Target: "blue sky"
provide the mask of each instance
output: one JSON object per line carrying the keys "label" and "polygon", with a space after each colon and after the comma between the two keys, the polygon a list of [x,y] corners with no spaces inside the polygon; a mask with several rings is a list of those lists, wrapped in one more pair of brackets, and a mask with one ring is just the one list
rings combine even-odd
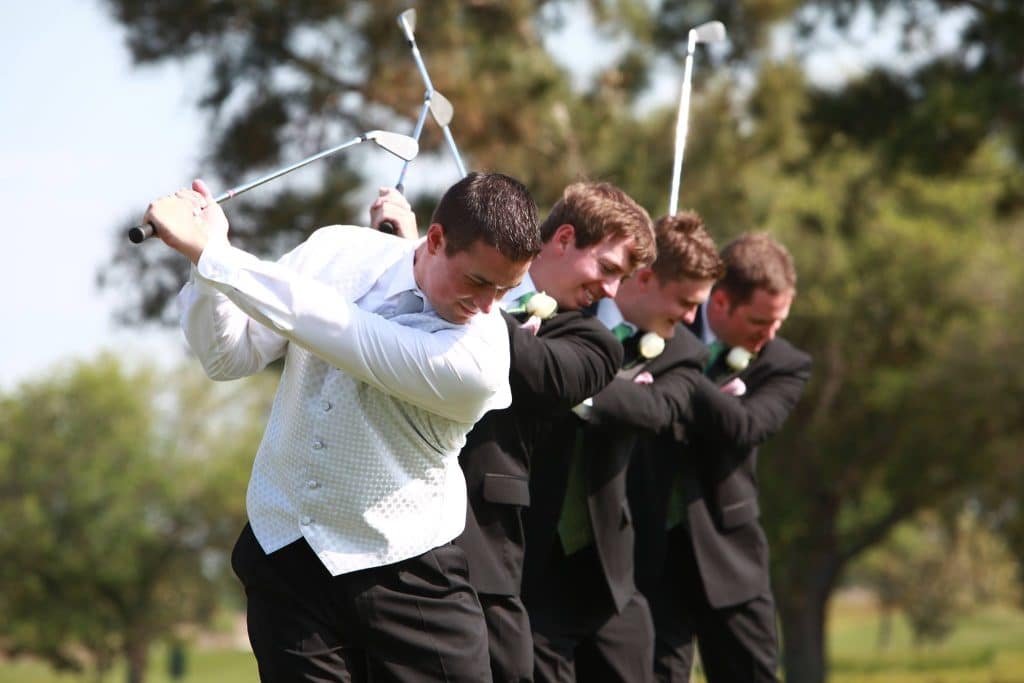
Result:
{"label": "blue sky", "polygon": [[0,172],[0,204],[9,212],[4,226],[6,258],[0,273],[0,289],[3,293],[4,343],[0,363],[0,389],[7,389],[71,357],[90,357],[103,347],[123,349],[128,357],[144,358],[155,351],[165,360],[182,355],[180,336],[172,332],[142,334],[137,330],[117,332],[110,318],[116,293],[100,293],[94,284],[97,269],[109,260],[113,229],[134,213],[141,216],[149,199],[177,187],[197,164],[200,122],[188,94],[189,74],[180,67],[133,70],[121,32],[94,1],[35,0],[7,6],[0,27],[0,93],[0,148],[4,153]]}

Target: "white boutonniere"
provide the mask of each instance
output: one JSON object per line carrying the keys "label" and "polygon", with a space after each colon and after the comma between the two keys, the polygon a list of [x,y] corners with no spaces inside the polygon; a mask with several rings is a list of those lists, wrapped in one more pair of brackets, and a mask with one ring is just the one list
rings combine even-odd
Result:
{"label": "white boutonniere", "polygon": [[531,317],[535,316],[541,320],[545,320],[554,316],[557,311],[557,303],[554,298],[541,291],[533,294],[525,303],[525,310]]}
{"label": "white boutonniere", "polygon": [[733,370],[738,372],[746,369],[752,359],[754,354],[741,346],[736,346],[731,349],[726,357],[726,364]]}
{"label": "white boutonniere", "polygon": [[557,311],[557,303],[555,299],[544,292],[534,292],[523,296],[520,300],[520,305],[506,310],[511,314],[526,313],[530,317],[520,326],[536,335],[539,330],[542,321],[553,317]]}
{"label": "white boutonniere", "polygon": [[655,358],[663,352],[665,347],[665,341],[661,336],[654,332],[648,332],[639,339],[638,349],[641,356],[648,360]]}

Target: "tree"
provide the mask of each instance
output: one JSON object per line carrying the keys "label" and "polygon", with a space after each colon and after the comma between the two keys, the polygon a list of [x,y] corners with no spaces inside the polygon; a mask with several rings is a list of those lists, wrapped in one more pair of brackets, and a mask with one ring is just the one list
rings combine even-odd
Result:
{"label": "tree", "polygon": [[856,562],[850,573],[852,583],[868,586],[877,593],[883,610],[879,641],[881,647],[887,646],[889,614],[901,609],[906,615],[916,644],[940,643],[951,633],[958,617],[985,605],[1014,604],[1019,600],[1021,589],[1014,562],[1005,545],[988,527],[976,504],[970,504],[944,517],[936,512],[923,513],[897,528],[884,543],[868,552]]}
{"label": "tree", "polygon": [[[458,141],[476,168],[495,167],[522,178],[544,205],[580,174],[619,183],[657,216],[670,178],[674,106],[639,108],[658,59],[680,60],[688,28],[714,17],[729,25],[730,49],[698,58],[721,60],[697,75],[682,202],[699,210],[719,241],[748,229],[769,229],[793,250],[800,274],[800,293],[784,333],[815,357],[814,377],[786,429],[766,445],[761,456],[764,519],[772,544],[788,681],[818,683],[826,678],[825,617],[829,598],[850,563],[920,511],[970,496],[998,509],[1024,478],[1016,454],[1022,431],[1022,272],[1013,257],[1022,243],[1024,106],[1018,84],[1024,57],[1018,46],[1024,6],[1008,0],[714,0],[702,3],[504,2],[424,3],[417,36],[437,85],[455,104]],[[189,13],[160,0],[107,0],[123,24],[140,62],[208,55],[215,74],[203,106],[213,113],[211,143],[225,173],[258,168],[317,146],[338,127],[380,127],[390,116],[407,121],[423,89],[393,23],[404,4],[327,1],[236,7],[203,0],[188,2]],[[356,175],[346,161],[324,166],[324,186],[311,194],[285,193],[275,205],[231,211],[239,242],[266,254],[300,239],[302,230],[347,215],[343,200]],[[809,80],[806,65],[827,26],[842,32],[863,12],[878,22],[895,17],[903,26],[901,47],[919,60],[903,68],[897,50],[858,77],[822,88]],[[595,16],[595,41],[616,37],[623,46],[592,83],[577,85],[544,47],[561,21],[583,5]],[[134,319],[159,316],[179,276],[147,263],[143,303],[133,304]],[[959,11],[959,43],[944,54],[920,49],[941,19]],[[787,55],[769,40],[778,27],[790,30]],[[1024,538],[1024,524],[1008,521],[1005,529]],[[288,225],[287,231],[260,232],[260,224]],[[135,250],[125,264],[139,264],[145,250]]]}
{"label": "tree", "polygon": [[[15,522],[0,529],[0,550],[6,559],[0,571],[0,648],[10,655],[29,654],[42,658],[58,669],[106,671],[119,656],[126,660],[130,682],[142,681],[151,642],[172,636],[178,624],[206,622],[220,597],[228,548],[243,523],[244,482],[255,445],[252,422],[211,421],[205,410],[211,399],[200,400],[193,387],[166,382],[151,370],[125,371],[113,357],[105,356],[24,386],[0,399],[0,461],[6,474],[0,495],[0,515]],[[251,411],[261,402],[251,399],[245,403]],[[175,389],[182,400],[174,407]]]}

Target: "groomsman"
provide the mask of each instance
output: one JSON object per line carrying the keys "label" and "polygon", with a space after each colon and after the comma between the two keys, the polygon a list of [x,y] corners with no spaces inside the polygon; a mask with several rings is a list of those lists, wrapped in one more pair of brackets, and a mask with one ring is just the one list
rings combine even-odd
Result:
{"label": "groomsman", "polygon": [[[530,621],[519,597],[525,544],[523,512],[531,505],[529,482],[532,455],[552,419],[569,413],[570,409],[611,382],[622,361],[622,346],[597,319],[579,310],[600,300],[615,296],[622,280],[655,257],[653,228],[647,212],[622,191],[606,183],[578,183],[568,186],[540,227],[543,246],[522,283],[501,300],[510,337],[512,406],[486,414],[470,433],[459,458],[467,480],[469,505],[465,532],[455,541],[466,553],[470,581],[479,594],[488,628],[490,660],[494,681],[531,681],[534,674]],[[544,313],[540,292],[557,302],[558,314],[540,322],[538,330],[530,312]]]}
{"label": "groomsman", "polygon": [[624,342],[625,362],[614,381],[564,420],[537,455],[530,484],[534,503],[527,516],[527,552],[523,592],[534,632],[535,680],[544,681],[600,680],[635,683],[650,680],[653,655],[653,627],[647,602],[635,587],[633,576],[633,530],[626,498],[626,470],[638,435],[671,432],[703,362],[705,347],[679,323],[690,323],[724,269],[714,244],[696,213],[687,212],[661,218],[655,228],[658,257],[651,266],[642,268],[622,284],[614,300],[606,299],[598,303],[598,317]]}
{"label": "groomsman", "polygon": [[721,252],[727,271],[690,327],[710,348],[704,375],[697,380],[684,415],[685,444],[670,436],[659,438],[644,455],[635,457],[630,476],[630,498],[637,514],[637,582],[652,606],[656,631],[655,672],[658,681],[689,681],[695,639],[708,680],[713,683],[777,681],[778,653],[775,607],[769,580],[769,558],[766,537],[758,521],[757,447],[783,426],[810,377],[811,357],[776,335],[789,313],[796,290],[796,272],[787,249],[765,234],[746,234],[729,243]]}

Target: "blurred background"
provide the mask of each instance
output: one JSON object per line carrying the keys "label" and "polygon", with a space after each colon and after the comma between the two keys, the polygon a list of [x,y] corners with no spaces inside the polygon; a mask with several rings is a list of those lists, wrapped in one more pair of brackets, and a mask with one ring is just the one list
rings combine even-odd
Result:
{"label": "blurred background", "polygon": [[[375,128],[411,133],[424,88],[395,18],[412,5],[418,12],[416,38],[435,86],[455,107],[451,130],[469,169],[506,171],[527,183],[544,212],[570,181],[583,178],[616,182],[657,217],[667,211],[677,110],[688,30],[711,19],[725,23],[728,42],[697,48],[680,206],[699,211],[720,244],[744,230],[768,230],[789,247],[798,265],[799,293],[782,334],[815,356],[814,376],[794,416],[760,452],[763,522],[770,535],[787,682],[1024,682],[1024,614],[1022,604],[1024,445],[1024,167],[1024,4],[1014,0],[606,0],[375,2],[328,0],[241,3],[222,0],[37,0],[6,7],[0,31],[0,148],[4,149],[0,203],[6,210],[7,263],[0,271],[5,315],[0,391],[0,681],[250,681],[256,678],[228,553],[244,520],[244,486],[276,381],[276,368],[241,382],[214,384],[187,358],[172,301],[186,274],[184,261],[155,242],[133,247],[124,236],[151,200],[203,176],[217,192]],[[274,257],[326,223],[363,223],[378,187],[396,183],[401,162],[361,145],[227,203],[235,244]],[[440,192],[459,177],[438,129],[429,120],[405,185],[423,224]]]}

